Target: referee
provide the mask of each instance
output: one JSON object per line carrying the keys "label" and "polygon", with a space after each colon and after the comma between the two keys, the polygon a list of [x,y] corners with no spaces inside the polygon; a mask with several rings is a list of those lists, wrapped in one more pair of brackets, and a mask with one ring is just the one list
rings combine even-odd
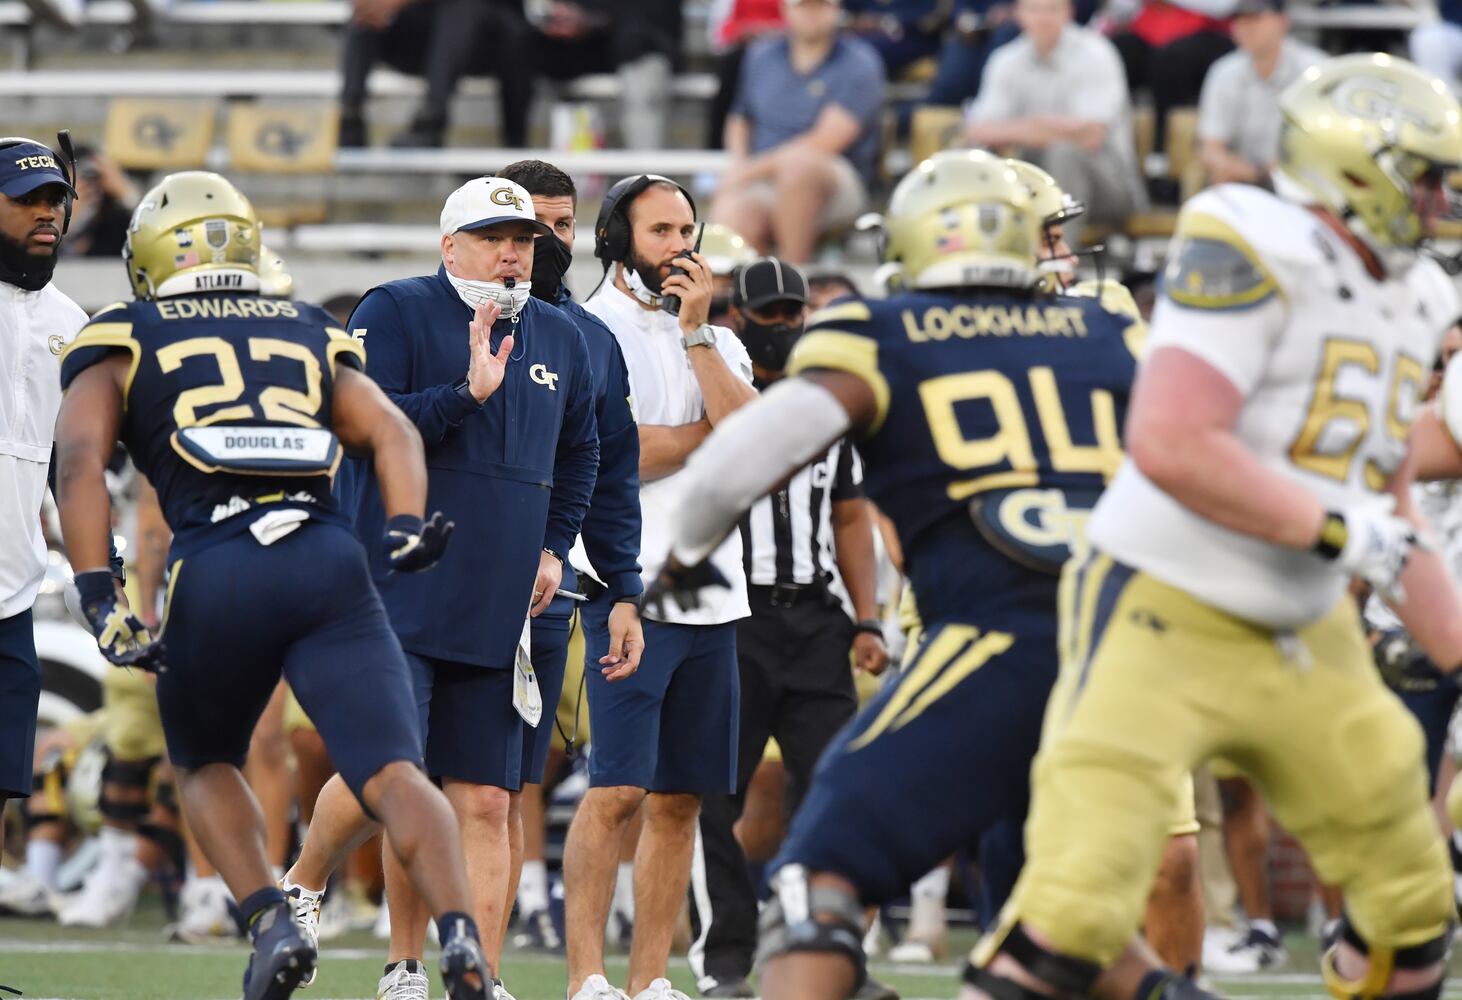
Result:
{"label": "referee", "polygon": [[[688,954],[702,997],[753,997],[757,993],[747,982],[757,938],[757,896],[733,828],[742,811],[752,777],[771,737],[778,741],[793,789],[805,790],[821,751],[858,708],[848,652],[858,668],[878,675],[889,662],[876,612],[876,563],[871,512],[861,490],[861,466],[853,447],[843,441],[796,474],[783,488],[759,501],[740,523],[751,616],[737,622],[737,644],[741,691],[736,793],[705,796],[699,821],[699,844],[692,875],[692,930],[697,936]],[[739,269],[732,292],[732,325],[752,359],[755,385],[760,391],[782,378],[793,345],[803,331],[808,299],[807,279],[795,266],[767,257]],[[838,589],[843,587],[857,622],[850,617]]]}

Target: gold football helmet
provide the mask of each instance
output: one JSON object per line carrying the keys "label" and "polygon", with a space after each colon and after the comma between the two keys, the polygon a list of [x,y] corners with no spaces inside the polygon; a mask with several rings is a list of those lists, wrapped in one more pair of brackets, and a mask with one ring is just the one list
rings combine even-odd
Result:
{"label": "gold football helmet", "polygon": [[1462,163],[1462,109],[1443,81],[1405,60],[1379,53],[1333,57],[1310,69],[1284,91],[1279,100],[1283,117],[1277,186],[1284,193],[1290,182],[1302,189],[1295,195],[1326,207],[1345,220],[1357,234],[1379,248],[1411,248],[1430,235],[1427,217],[1439,214],[1435,207],[1445,195],[1446,173]]}
{"label": "gold football helmet", "polygon": [[713,275],[718,276],[728,276],[738,267],[757,259],[758,254],[739,233],[724,224],[712,223],[706,225],[702,238],[700,251],[707,259]]}
{"label": "gold football helmet", "polygon": [[924,289],[969,286],[1031,287],[1038,282],[1037,257],[1041,248],[1041,219],[1031,190],[1007,162],[982,151],[950,150],[935,154],[912,170],[894,189],[884,218],[887,235],[886,259],[901,265],[903,287]]}
{"label": "gold football helmet", "polygon": [[288,299],[293,297],[294,289],[294,281],[283,258],[269,248],[261,245],[259,255],[259,292],[263,297]]}
{"label": "gold football helmet", "polygon": [[252,205],[226,178],[212,172],[188,171],[170,175],[145,194],[133,214],[123,254],[135,296],[144,300],[209,291],[259,291],[260,225]]}

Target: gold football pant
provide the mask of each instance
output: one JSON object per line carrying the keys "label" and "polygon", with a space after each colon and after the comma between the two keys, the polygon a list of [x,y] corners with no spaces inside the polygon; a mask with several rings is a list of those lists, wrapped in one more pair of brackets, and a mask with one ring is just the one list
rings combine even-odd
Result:
{"label": "gold football pant", "polygon": [[1449,861],[1427,798],[1422,734],[1416,722],[1382,683],[1373,665],[1353,603],[1343,598],[1326,616],[1295,633],[1279,633],[1232,617],[1098,552],[1067,564],[1061,585],[1061,676],[1048,707],[1041,749],[1033,769],[1033,804],[1026,830],[1027,862],[1001,924],[1021,921],[1057,952],[1108,966],[1131,940],[1162,852],[1185,773],[1218,754],[1255,783],[1280,823],[1300,840],[1321,880],[1344,888],[1350,921],[1367,942],[1399,949],[1440,936],[1453,913]]}

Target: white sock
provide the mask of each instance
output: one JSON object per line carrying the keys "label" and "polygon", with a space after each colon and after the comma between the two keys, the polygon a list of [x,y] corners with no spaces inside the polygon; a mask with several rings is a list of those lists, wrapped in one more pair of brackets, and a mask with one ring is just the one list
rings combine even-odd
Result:
{"label": "white sock", "polygon": [[612,902],[613,911],[623,914],[632,921],[634,916],[633,867],[633,862],[621,862],[618,867],[615,887]]}
{"label": "white sock", "polygon": [[1273,939],[1278,940],[1279,936],[1276,925],[1272,920],[1264,919],[1251,919],[1249,922],[1250,927],[1263,933]]}
{"label": "white sock", "polygon": [[25,866],[41,883],[49,888],[54,888],[56,873],[60,865],[63,853],[61,845],[49,840],[33,839],[26,844]]}
{"label": "white sock", "polygon": [[518,907],[521,914],[526,915],[546,911],[548,907],[548,886],[545,862],[539,858],[523,862],[517,896]]}
{"label": "white sock", "polygon": [[908,934],[909,939],[933,943],[941,939],[945,932],[945,900],[949,884],[949,869],[941,865],[920,878],[911,889],[911,910]]}
{"label": "white sock", "polygon": [[110,826],[103,826],[100,831],[100,841],[103,859],[107,861],[118,861],[135,858],[137,843],[137,835],[133,832]]}
{"label": "white sock", "polygon": [[276,865],[271,865],[271,871],[276,885],[283,880],[286,871],[285,867]]}

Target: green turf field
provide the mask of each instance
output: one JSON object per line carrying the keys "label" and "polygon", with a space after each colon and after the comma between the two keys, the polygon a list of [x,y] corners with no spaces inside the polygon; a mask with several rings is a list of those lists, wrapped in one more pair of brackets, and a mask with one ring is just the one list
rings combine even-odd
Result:
{"label": "green turf field", "polygon": [[[240,976],[248,954],[242,945],[193,946],[166,944],[161,937],[162,914],[148,906],[124,929],[107,931],[63,929],[50,922],[0,919],[0,983],[24,991],[25,1000],[232,1000],[240,996]],[[371,999],[384,957],[384,945],[365,932],[329,942],[324,950],[318,983],[296,994],[302,1000]],[[1289,967],[1264,976],[1216,981],[1213,985],[1228,997],[1284,997],[1299,1000],[1329,1000],[1314,970],[1314,940],[1293,935],[1288,942],[1292,955]],[[560,958],[512,952],[505,959],[506,982],[519,1000],[563,1000],[567,973]],[[939,966],[913,967],[874,963],[875,975],[900,989],[906,1000],[932,1000],[956,995],[956,967],[952,961]],[[694,983],[683,960],[676,959],[671,972],[676,984],[694,998]],[[1447,1000],[1462,1000],[1462,977],[1446,993]],[[611,959],[611,975],[623,976],[624,958]],[[972,937],[961,933],[956,944],[963,949]],[[1462,975],[1462,962],[1453,966]]]}

